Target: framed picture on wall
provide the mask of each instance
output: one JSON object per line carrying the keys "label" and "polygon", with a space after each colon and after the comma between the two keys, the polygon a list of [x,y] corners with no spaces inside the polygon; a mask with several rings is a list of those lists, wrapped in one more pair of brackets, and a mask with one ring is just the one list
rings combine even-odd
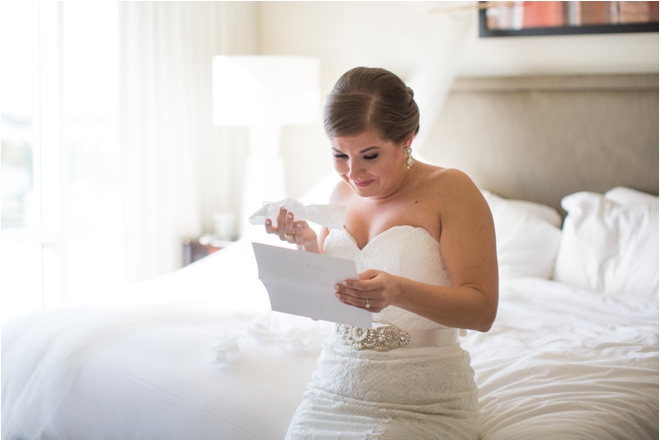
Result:
{"label": "framed picture on wall", "polygon": [[481,1],[479,5],[479,37],[525,36],[614,33],[646,32],[658,32],[658,1],[512,1],[495,2]]}

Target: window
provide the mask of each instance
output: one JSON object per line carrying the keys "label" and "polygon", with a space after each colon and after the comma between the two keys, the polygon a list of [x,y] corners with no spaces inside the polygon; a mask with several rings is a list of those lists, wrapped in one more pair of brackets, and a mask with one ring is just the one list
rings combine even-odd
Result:
{"label": "window", "polygon": [[67,303],[88,303],[98,301],[112,289],[123,284],[122,250],[121,155],[118,139],[118,52],[117,2],[5,2],[0,7],[0,32],[2,68],[0,83],[0,122],[2,182],[2,208],[0,252],[0,320],[35,309]]}

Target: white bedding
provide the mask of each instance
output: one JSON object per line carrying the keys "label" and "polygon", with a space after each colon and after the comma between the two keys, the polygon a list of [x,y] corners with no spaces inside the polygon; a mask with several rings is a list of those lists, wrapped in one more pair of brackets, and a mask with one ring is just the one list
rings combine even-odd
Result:
{"label": "white bedding", "polygon": [[[269,312],[267,295],[258,281],[249,242],[245,240],[171,275],[143,284],[130,293],[134,302],[146,305],[78,308],[42,312],[2,327],[3,438],[150,439],[281,439],[313,370],[323,336],[332,331],[332,324]],[[658,302],[631,296],[614,298],[539,278],[515,278],[502,281],[500,308],[493,329],[487,333],[469,332],[460,343],[470,351],[480,392],[482,437],[488,439],[533,438],[599,438],[658,439]],[[235,280],[235,264],[247,268],[248,279]],[[170,306],[148,306],[159,298],[170,298]],[[228,361],[212,365],[208,360],[225,355]],[[197,294],[182,304],[176,301],[188,292]]]}
{"label": "white bedding", "polygon": [[[250,241],[243,240],[181,270],[118,292],[112,305],[46,310],[4,324],[2,330],[2,438],[130,439],[282,439],[314,368],[323,338],[333,331],[333,324],[270,312],[267,294],[259,279]],[[579,194],[566,197],[564,233],[558,227],[561,219],[551,208],[528,202],[510,201],[484,192],[495,220],[501,278],[499,311],[489,333],[469,332],[460,343],[471,352],[481,411],[481,439],[658,439],[658,296],[657,197],[618,187],[605,195]],[[282,244],[272,237],[256,236],[259,241]],[[643,240],[653,233],[656,240]]]}
{"label": "white bedding", "polygon": [[488,439],[658,439],[658,302],[607,298],[598,293],[583,290],[552,281],[528,278],[508,280],[503,286],[497,320],[491,331],[485,334],[471,333],[462,343],[471,353],[480,394],[482,437]]}

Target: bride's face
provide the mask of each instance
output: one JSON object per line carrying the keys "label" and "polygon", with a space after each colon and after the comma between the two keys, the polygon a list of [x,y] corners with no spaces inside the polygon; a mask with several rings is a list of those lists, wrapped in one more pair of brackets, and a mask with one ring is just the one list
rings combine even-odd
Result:
{"label": "bride's face", "polygon": [[399,144],[389,141],[383,140],[375,130],[369,130],[355,136],[347,136],[331,138],[331,144],[335,169],[341,177],[360,197],[386,197],[393,193],[401,183],[406,171],[404,153],[406,142]]}

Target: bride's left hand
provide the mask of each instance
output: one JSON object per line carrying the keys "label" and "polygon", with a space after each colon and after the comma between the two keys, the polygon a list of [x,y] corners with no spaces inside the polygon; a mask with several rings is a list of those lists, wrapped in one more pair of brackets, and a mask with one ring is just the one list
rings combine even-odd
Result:
{"label": "bride's left hand", "polygon": [[[378,313],[388,306],[393,304],[402,291],[403,278],[378,270],[370,269],[359,274],[360,280],[347,280],[340,284],[335,285],[336,295],[338,299],[344,303],[364,309],[374,313]],[[369,308],[365,307],[368,303]]]}

